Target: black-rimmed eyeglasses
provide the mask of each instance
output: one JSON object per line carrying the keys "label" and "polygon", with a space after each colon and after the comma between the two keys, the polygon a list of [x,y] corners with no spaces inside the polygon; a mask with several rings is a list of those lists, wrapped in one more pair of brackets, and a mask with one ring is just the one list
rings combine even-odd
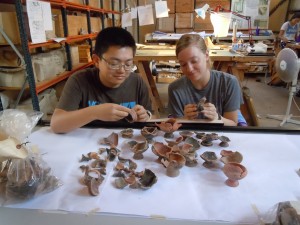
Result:
{"label": "black-rimmed eyeglasses", "polygon": [[125,71],[130,71],[136,66],[133,64],[125,64],[113,62],[110,62],[103,57],[100,58],[103,59],[106,63],[109,68],[110,69],[115,70],[119,70],[123,67]]}

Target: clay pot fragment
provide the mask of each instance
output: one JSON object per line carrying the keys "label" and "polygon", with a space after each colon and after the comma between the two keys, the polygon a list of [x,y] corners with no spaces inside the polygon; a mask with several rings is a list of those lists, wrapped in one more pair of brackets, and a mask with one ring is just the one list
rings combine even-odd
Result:
{"label": "clay pot fragment", "polygon": [[121,189],[126,188],[124,187],[128,186],[128,184],[125,179],[124,177],[117,177],[119,178],[115,179],[115,186],[116,188]]}
{"label": "clay pot fragment", "polygon": [[94,169],[90,169],[87,167],[86,167],[84,179],[84,184],[87,185],[89,193],[93,196],[95,196],[99,195],[99,187],[103,181],[104,179],[104,178],[98,171]]}
{"label": "clay pot fragment", "polygon": [[237,151],[234,152],[229,150],[222,150],[220,154],[222,155],[220,156],[222,156],[220,160],[225,164],[232,162],[239,163],[241,163],[243,159],[243,157],[241,153]]}
{"label": "clay pot fragment", "polygon": [[212,168],[216,168],[218,167],[217,164],[217,159],[218,159],[215,153],[216,152],[206,151],[205,152],[200,155],[200,156],[205,162],[204,161],[203,166],[210,169]]}
{"label": "clay pot fragment", "polygon": [[172,147],[176,145],[177,145],[183,141],[183,137],[181,136],[180,136],[174,140],[166,139],[165,140],[168,144],[168,146]]}
{"label": "clay pot fragment", "polygon": [[191,150],[189,151],[194,152],[200,148],[200,144],[199,141],[192,137],[188,137],[185,139],[185,143],[191,144],[192,146]]}
{"label": "clay pot fragment", "polygon": [[247,169],[242,165],[238,163],[235,163],[231,162],[224,165],[223,170],[224,173],[228,178],[225,183],[229,186],[232,187],[237,187],[239,184],[239,180],[243,179],[247,174]]}
{"label": "clay pot fragment", "polygon": [[110,148],[108,148],[106,149],[107,153],[107,159],[110,161],[114,161],[117,156],[119,155],[120,151],[120,150],[114,147]]}
{"label": "clay pot fragment", "polygon": [[105,138],[101,141],[100,140],[100,144],[104,144],[109,145],[112,147],[117,147],[118,145],[118,134],[114,132],[112,133],[107,137]]}
{"label": "clay pot fragment", "polygon": [[137,115],[137,114],[134,109],[131,109],[130,112],[127,117],[124,118],[130,123],[134,123],[133,122],[137,121],[138,116]]}
{"label": "clay pot fragment", "polygon": [[191,153],[184,155],[184,156],[186,160],[186,166],[190,167],[194,167],[197,166],[198,163],[195,155],[196,154]]}
{"label": "clay pot fragment", "polygon": [[161,130],[165,132],[164,137],[167,138],[173,138],[174,136],[173,132],[177,131],[182,125],[183,124],[178,123],[176,119],[175,118],[171,118],[166,121],[161,122],[160,124],[156,123],[154,124],[160,128],[160,130]]}
{"label": "clay pot fragment", "polygon": [[157,181],[157,176],[149,169],[145,169],[142,176],[141,176],[139,180],[140,186],[143,189],[148,189],[152,187]]}
{"label": "clay pot fragment", "polygon": [[184,141],[187,137],[189,137],[193,136],[194,133],[191,131],[180,131],[179,133],[183,138]]}
{"label": "clay pot fragment", "polygon": [[141,186],[140,185],[137,181],[136,176],[134,174],[130,174],[126,179],[125,177],[125,181],[130,185],[128,186],[133,189],[137,189]]}
{"label": "clay pot fragment", "polygon": [[97,152],[90,152],[87,154],[90,159],[99,159],[100,158]]}
{"label": "clay pot fragment", "polygon": [[89,192],[92,196],[96,196],[99,195],[99,187],[101,183],[99,183],[99,182],[96,178],[92,178],[88,184],[87,184]]}
{"label": "clay pot fragment", "polygon": [[174,153],[178,153],[182,155],[185,159],[186,160],[185,165],[189,167],[193,167],[197,165],[197,158],[196,160],[197,155],[192,144],[184,142],[181,146],[175,145],[172,148],[172,152]]}
{"label": "clay pot fragment", "polygon": [[98,158],[100,159],[96,159],[91,163],[91,167],[99,171],[101,173],[99,174],[106,175],[106,172],[107,160],[103,159]]}
{"label": "clay pot fragment", "polygon": [[185,157],[178,153],[170,153],[168,159],[168,163],[166,167],[167,168],[166,171],[167,176],[172,177],[177,177],[180,173],[180,169],[185,165],[186,161]]}
{"label": "clay pot fragment", "polygon": [[171,153],[172,149],[172,148],[160,142],[155,142],[152,146],[152,152],[159,157],[157,160],[157,162],[161,163],[161,159],[166,159],[168,158],[168,154]]}
{"label": "clay pot fragment", "polygon": [[200,112],[204,110],[204,104],[205,104],[207,99],[206,98],[205,96],[201,98],[197,104],[197,111]]}
{"label": "clay pot fragment", "polygon": [[124,138],[132,138],[133,136],[133,129],[132,128],[128,128],[126,129],[125,129],[120,132],[123,139]]}
{"label": "clay pot fragment", "polygon": [[195,132],[196,136],[196,138],[201,139],[206,135],[204,132]]}
{"label": "clay pot fragment", "polygon": [[207,135],[207,134],[203,137],[202,138],[201,145],[208,147],[213,145],[213,140],[214,140],[212,136],[211,135]]}
{"label": "clay pot fragment", "polygon": [[132,160],[130,159],[126,159],[119,156],[118,157],[119,161],[124,164],[124,167],[129,167],[127,168],[131,171],[136,169],[137,168],[137,164]]}
{"label": "clay pot fragment", "polygon": [[87,156],[86,156],[83,154],[82,153],[81,160],[80,158],[79,162],[85,162],[91,160],[91,158]]}
{"label": "clay pot fragment", "polygon": [[149,169],[145,169],[144,171],[139,172],[135,172],[137,165],[131,167],[134,169],[129,169],[125,164],[130,163],[128,164],[132,163],[132,161],[128,159],[126,159],[119,157],[121,161],[120,160],[114,169],[118,172],[115,172],[113,176],[118,178],[115,181],[115,187],[121,189],[127,186],[134,189],[140,188],[143,189],[148,189],[154,185],[156,183],[157,179],[156,175],[150,170]]}
{"label": "clay pot fragment", "polygon": [[220,136],[217,138],[221,141],[219,145],[219,146],[224,147],[228,147],[229,146],[228,142],[230,142],[230,139],[228,137],[224,136]]}
{"label": "clay pot fragment", "polygon": [[132,141],[128,142],[129,145],[131,150],[135,153],[134,154],[133,158],[137,160],[143,159],[144,158],[143,153],[147,150],[149,146],[147,141],[141,142]]}
{"label": "clay pot fragment", "polygon": [[153,138],[158,134],[158,130],[157,127],[149,127],[145,126],[147,127],[143,127],[141,131],[141,135],[146,139],[149,144],[152,144],[153,142]]}

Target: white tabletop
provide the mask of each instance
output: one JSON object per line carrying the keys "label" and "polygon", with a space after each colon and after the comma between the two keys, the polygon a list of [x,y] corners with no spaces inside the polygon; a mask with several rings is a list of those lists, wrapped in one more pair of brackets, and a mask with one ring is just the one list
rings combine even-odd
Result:
{"label": "white tabletop", "polygon": [[[86,187],[79,182],[83,174],[79,168],[81,155],[89,152],[96,151],[101,147],[108,147],[99,144],[99,140],[110,135],[113,131],[119,134],[120,130],[103,129],[79,129],[71,133],[62,135],[54,134],[48,127],[44,127],[31,134],[30,141],[38,146],[45,160],[52,169],[52,173],[62,181],[63,185],[51,193],[41,195],[23,203],[6,205],[4,201],[0,211],[1,220],[6,224],[38,224],[41,219],[53,218],[52,224],[61,224],[66,220],[73,224],[81,224],[88,221],[92,224],[195,224],[203,223],[258,224],[271,218],[276,210],[276,204],[283,201],[297,201],[300,195],[300,179],[297,173],[300,166],[300,138],[296,135],[252,133],[226,133],[215,131],[220,135],[225,135],[231,139],[230,146],[224,149],[241,152],[244,157],[242,164],[247,168],[248,174],[240,183],[238,187],[233,188],[225,185],[226,178],[221,169],[208,169],[202,166],[203,161],[199,156],[205,151],[214,151],[220,158],[220,152],[223,148],[218,145],[220,141],[215,141],[212,147],[202,147],[198,150],[198,163],[197,167],[183,167],[178,177],[173,178],[166,176],[166,170],[162,165],[155,162],[158,157],[151,152],[151,145],[146,152],[143,160],[135,160],[138,165],[137,172],[149,168],[158,176],[158,181],[151,189],[147,190],[125,188],[121,190],[114,187],[113,168],[116,164],[116,160],[108,163],[105,179],[100,188],[100,195],[95,197],[89,195]],[[127,145],[128,139],[124,139],[119,136],[118,148],[122,151],[121,156],[132,159],[133,154]],[[139,130],[135,130],[133,139],[139,141],[143,140]],[[160,131],[160,136],[156,137],[155,141],[164,141]],[[29,223],[22,220],[27,214]],[[91,215],[86,218],[82,215]],[[18,214],[23,217],[13,216]]]}

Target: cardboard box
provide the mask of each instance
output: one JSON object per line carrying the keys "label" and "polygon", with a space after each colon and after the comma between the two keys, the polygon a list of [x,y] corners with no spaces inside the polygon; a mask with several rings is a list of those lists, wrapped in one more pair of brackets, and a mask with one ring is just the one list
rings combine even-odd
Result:
{"label": "cardboard box", "polygon": [[195,30],[192,28],[176,28],[175,32],[179,34],[183,34],[192,32]]}
{"label": "cardboard box", "polygon": [[100,1],[101,0],[89,0],[89,6],[96,8],[101,8]]}
{"label": "cardboard box", "polygon": [[173,33],[175,29],[174,30],[175,26],[175,14],[169,14],[169,17],[159,18],[157,20],[157,28],[159,31]]}
{"label": "cardboard box", "polygon": [[178,12],[181,13],[193,12],[194,10],[194,0],[176,0],[175,8],[175,12],[178,13]]}
{"label": "cardboard box", "polygon": [[[0,46],[0,67],[19,67],[21,64],[21,60],[14,50],[10,47],[12,46]],[[18,49],[21,52],[20,46]]]}
{"label": "cardboard box", "polygon": [[74,45],[70,46],[71,59],[72,65],[73,66],[77,66],[75,65],[79,64],[79,52],[78,47],[77,45]]}
{"label": "cardboard box", "polygon": [[167,0],[167,4],[169,11],[169,13],[175,13],[175,0]]}
{"label": "cardboard box", "polygon": [[[81,31],[85,32],[86,33],[88,32],[87,23],[87,19],[86,15],[67,15],[68,31],[68,36],[74,36],[79,35]],[[62,17],[63,16],[59,15],[57,20],[55,20],[55,32],[58,38],[59,37],[64,37],[63,26]]]}
{"label": "cardboard box", "polygon": [[33,70],[36,77],[36,80],[39,82],[50,79],[61,73],[65,71],[66,58],[64,49],[58,49],[48,52],[44,53],[40,53],[32,56],[32,58]]}
{"label": "cardboard box", "polygon": [[78,46],[79,58],[79,62],[82,63],[87,63],[92,61],[91,57],[91,53],[90,50],[91,46],[89,45],[80,45]]}
{"label": "cardboard box", "polygon": [[175,16],[175,28],[193,28],[194,26],[194,13],[176,13]]}
{"label": "cardboard box", "polygon": [[91,29],[91,33],[96,33],[102,30],[102,26],[101,19],[98,17],[90,17]]}
{"label": "cardboard box", "polygon": [[68,2],[82,5],[85,5],[85,0],[67,0]]}
{"label": "cardboard box", "polygon": [[112,7],[111,0],[102,0],[102,8],[106,10],[110,10],[108,11],[112,10]]}
{"label": "cardboard box", "polygon": [[0,70],[0,86],[5,87],[15,87],[17,88],[22,87],[22,86],[25,81],[25,70],[21,68],[20,67],[18,71],[15,67],[11,70],[8,69],[5,71]]}
{"label": "cardboard box", "polygon": [[[4,31],[11,41],[15,44],[19,44],[21,43],[20,36],[17,19],[16,14],[15,12],[0,12],[0,26]],[[8,43],[1,33],[0,36],[0,45],[8,45]]]}

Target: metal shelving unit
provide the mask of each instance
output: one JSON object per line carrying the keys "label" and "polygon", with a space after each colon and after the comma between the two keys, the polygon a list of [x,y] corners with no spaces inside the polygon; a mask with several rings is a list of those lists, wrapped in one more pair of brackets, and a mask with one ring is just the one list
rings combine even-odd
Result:
{"label": "metal shelving unit", "polygon": [[[45,2],[49,2],[51,5],[51,7],[59,8],[61,9],[64,37],[67,39],[61,43],[65,46],[67,61],[67,71],[59,75],[52,79],[36,83],[33,69],[32,64],[30,50],[41,47],[45,47],[50,46],[57,43],[52,40],[42,43],[34,44],[29,42],[26,31],[24,17],[23,6],[26,5],[26,0],[7,0],[3,2],[11,4],[14,3],[15,5],[16,12],[20,35],[22,40],[21,45],[24,59],[26,66],[26,79],[28,83],[28,86],[32,101],[33,110],[38,111],[40,110],[38,98],[38,94],[48,88],[66,79],[70,76],[77,71],[92,65],[92,62],[86,63],[82,63],[79,65],[74,66],[71,59],[70,44],[76,42],[80,41],[87,40],[90,46],[92,46],[92,40],[96,38],[97,33],[92,33],[90,16],[91,18],[91,12],[98,13],[101,20],[102,28],[104,28],[104,14],[112,14],[113,22],[113,26],[115,26],[114,19],[114,14],[120,14],[120,9],[117,11],[114,10],[114,1],[111,1],[111,6],[113,10],[107,10],[103,9],[104,4],[102,2],[106,0],[99,0],[100,8],[96,8],[89,5],[89,0],[86,0],[86,4],[82,5],[65,1],[67,0],[42,0]],[[69,36],[68,27],[67,14],[67,10],[74,11],[78,10],[86,12],[87,23],[88,27],[88,34],[83,35]],[[0,100],[0,111],[3,109],[1,99]],[[119,0],[120,5],[121,7],[121,0]],[[22,92],[25,90],[21,90]]]}

